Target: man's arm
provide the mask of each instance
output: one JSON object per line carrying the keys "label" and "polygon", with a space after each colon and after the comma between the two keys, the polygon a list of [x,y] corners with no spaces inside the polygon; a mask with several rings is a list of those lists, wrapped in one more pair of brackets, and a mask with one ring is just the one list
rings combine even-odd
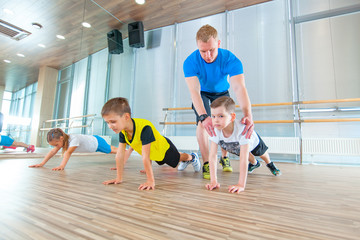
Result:
{"label": "man's arm", "polygon": [[[197,77],[193,76],[194,77],[189,77],[185,78],[188,87],[191,95],[192,102],[198,115],[200,116],[204,114],[207,114],[200,94],[201,86],[200,88],[200,83]],[[214,129],[212,125],[211,117],[207,117],[201,124],[206,130],[210,136],[215,136]]]}
{"label": "man's arm", "polygon": [[246,138],[248,138],[249,139],[253,131],[254,127],[254,125],[252,117],[251,105],[250,101],[245,84],[244,74],[240,74],[231,77],[230,80],[231,85],[236,96],[236,98],[241,108],[244,115],[244,116],[241,120],[242,123],[246,125],[242,134],[244,136],[246,132]]}

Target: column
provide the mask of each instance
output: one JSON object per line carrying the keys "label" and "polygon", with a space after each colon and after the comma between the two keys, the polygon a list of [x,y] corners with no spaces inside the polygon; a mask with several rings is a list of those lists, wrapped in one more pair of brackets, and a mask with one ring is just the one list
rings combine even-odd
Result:
{"label": "column", "polygon": [[39,131],[42,126],[43,122],[46,120],[52,119],[55,99],[57,82],[58,74],[58,70],[45,66],[44,67],[40,67],[39,72],[37,91],[34,106],[33,113],[31,134],[31,138],[30,142],[38,147],[40,146],[41,142],[41,131]]}

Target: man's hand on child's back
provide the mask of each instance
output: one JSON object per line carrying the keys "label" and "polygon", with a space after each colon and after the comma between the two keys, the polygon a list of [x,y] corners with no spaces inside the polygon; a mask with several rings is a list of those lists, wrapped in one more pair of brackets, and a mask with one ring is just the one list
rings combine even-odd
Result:
{"label": "man's hand on child's back", "polygon": [[244,191],[245,189],[245,188],[239,185],[231,185],[230,187],[229,185],[229,189],[228,187],[230,193],[238,193],[238,194]]}
{"label": "man's hand on child's back", "polygon": [[251,118],[246,116],[242,118],[241,121],[242,124],[245,124],[245,127],[242,133],[240,134],[245,135],[246,133],[246,139],[250,139],[252,133],[254,129],[254,124]]}
{"label": "man's hand on child's back", "polygon": [[205,186],[209,191],[210,189],[210,191],[215,189],[220,188],[220,184],[216,182],[211,182],[210,184],[206,184]]}
{"label": "man's hand on child's back", "polygon": [[155,183],[153,182],[146,182],[142,184],[141,184],[138,189],[141,190],[154,190],[155,188]]}
{"label": "man's hand on child's back", "polygon": [[212,121],[211,117],[208,117],[201,123],[203,127],[211,137],[216,136],[213,125],[212,126]]}
{"label": "man's hand on child's back", "polygon": [[119,184],[123,181],[116,179],[111,179],[113,180],[104,181],[103,184],[106,185],[115,184]]}

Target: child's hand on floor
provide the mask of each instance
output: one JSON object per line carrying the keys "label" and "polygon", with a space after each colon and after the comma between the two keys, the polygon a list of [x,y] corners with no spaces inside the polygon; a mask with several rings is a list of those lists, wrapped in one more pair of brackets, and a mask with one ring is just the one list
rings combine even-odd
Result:
{"label": "child's hand on floor", "polygon": [[113,180],[104,181],[103,184],[106,185],[115,184],[119,184],[123,181],[116,179],[111,179]]}
{"label": "child's hand on floor", "polygon": [[238,184],[236,185],[230,185],[228,188],[230,193],[238,193],[238,194],[244,191],[245,189],[245,187],[241,186]]}
{"label": "child's hand on floor", "polygon": [[211,182],[210,184],[206,184],[205,187],[209,190],[214,190],[215,189],[220,188],[220,184],[216,182]]}
{"label": "child's hand on floor", "polygon": [[30,165],[29,168],[38,168],[43,166],[43,164],[36,164],[34,165]]}
{"label": "child's hand on floor", "polygon": [[60,165],[59,167],[56,167],[51,170],[55,171],[59,171],[64,170],[65,167]]}
{"label": "child's hand on floor", "polygon": [[154,190],[155,188],[155,183],[153,182],[147,182],[145,183],[140,185],[138,189],[141,190]]}

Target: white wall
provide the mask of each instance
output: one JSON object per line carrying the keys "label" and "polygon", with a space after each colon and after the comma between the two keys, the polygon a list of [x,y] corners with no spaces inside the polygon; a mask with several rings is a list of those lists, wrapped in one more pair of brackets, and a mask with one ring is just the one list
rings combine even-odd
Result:
{"label": "white wall", "polygon": [[[129,48],[127,39],[124,40],[124,54],[112,55],[110,65],[107,59],[107,50],[94,54],[92,60],[89,93],[88,113],[99,113],[104,102],[105,81],[108,68],[110,72],[109,98],[121,96],[129,99],[134,117],[145,118],[153,122],[160,131],[163,127],[158,124],[164,119],[163,107],[191,107],[191,98],[185,82],[183,71],[183,62],[190,53],[197,49],[195,37],[197,31],[203,24],[209,24],[218,29],[221,47],[231,50],[243,63],[247,89],[252,103],[269,103],[311,100],[321,100],[360,97],[359,67],[360,63],[360,13],[356,13],[295,24],[295,45],[291,44],[288,0],[274,0],[266,3],[215,15],[150,31],[145,32],[145,48],[135,49]],[[360,129],[359,123],[301,124],[303,137],[359,137]],[[298,0],[292,2],[294,7],[293,12],[299,17],[341,7],[348,7],[360,1],[321,0],[317,1]],[[83,109],[84,84],[86,71],[86,59],[75,64],[71,105],[71,115],[75,115]],[[253,107],[254,120],[272,120],[293,119],[295,114],[293,107],[277,107],[257,108]],[[256,129],[263,137],[296,136],[296,126],[292,124],[257,124]],[[168,127],[167,135],[195,135],[195,126],[179,126]],[[303,114],[302,118],[315,118],[359,116],[358,111],[348,113],[329,113]],[[194,121],[195,117],[193,111],[188,111],[169,115],[169,121]],[[345,105],[331,104],[327,105],[306,106],[305,108],[326,107],[340,107]],[[117,136],[106,127],[106,134],[117,140]],[[292,62],[297,63],[296,74],[292,73]],[[96,124],[96,132],[101,130],[101,119]],[[296,59],[291,58],[291,48],[295,48]],[[350,108],[359,104],[344,104]],[[229,93],[234,97],[233,92]]]}

